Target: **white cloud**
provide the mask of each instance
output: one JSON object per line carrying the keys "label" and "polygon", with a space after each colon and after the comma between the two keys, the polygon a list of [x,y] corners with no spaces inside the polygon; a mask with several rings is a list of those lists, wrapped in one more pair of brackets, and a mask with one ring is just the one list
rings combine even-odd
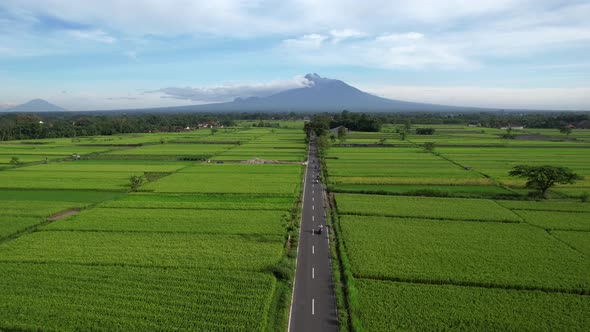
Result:
{"label": "white cloud", "polygon": [[[422,64],[452,66],[458,63],[483,63],[482,59],[496,56],[509,57],[530,54],[579,45],[590,41],[590,3],[583,1],[562,2],[547,0],[451,0],[447,1],[429,0],[285,0],[280,2],[227,0],[207,1],[179,0],[143,0],[140,5],[130,0],[75,1],[65,0],[2,0],[3,5],[15,20],[0,19],[0,30],[14,31],[18,27],[17,33],[39,21],[36,16],[47,15],[69,22],[80,22],[96,29],[87,31],[79,30],[71,32],[74,37],[105,43],[121,42],[153,35],[163,37],[190,36],[197,39],[219,36],[226,38],[247,38],[274,37],[283,40],[282,45],[295,46],[307,49],[320,48],[329,40],[333,44],[360,42],[368,36],[379,36],[377,42],[407,42],[428,39],[429,44],[416,45],[416,52],[427,50],[422,54],[416,54]],[[14,45],[13,55],[26,48],[20,43],[3,40],[23,37],[4,34],[0,38],[0,45]],[[444,61],[425,60],[432,49],[438,49],[433,55],[443,53]],[[335,62],[341,61],[340,57],[334,57]],[[410,62],[394,60],[399,63]]]}
{"label": "white cloud", "polygon": [[382,42],[396,42],[421,39],[425,36],[421,33],[415,32],[409,32],[407,33],[393,33],[382,35],[376,38],[377,41]]}
{"label": "white cloud", "polygon": [[238,97],[244,98],[251,97],[264,97],[282,91],[290,89],[305,87],[309,86],[310,82],[302,76],[298,76],[290,80],[278,80],[260,83],[228,83],[216,86],[194,87],[169,87],[147,92],[161,95],[165,98],[169,98],[194,101],[199,102],[221,102],[230,101]]}
{"label": "white cloud", "polygon": [[286,47],[291,48],[301,49],[320,48],[322,43],[329,37],[318,34],[307,34],[297,38],[284,40],[283,43]]}
{"label": "white cloud", "polygon": [[116,42],[117,39],[111,36],[107,33],[101,30],[98,29],[94,30],[68,30],[67,33],[72,36],[78,39],[98,42],[110,44]]}
{"label": "white cloud", "polygon": [[364,86],[365,91],[387,98],[409,101],[459,106],[485,107],[503,109],[527,109],[550,110],[590,110],[590,88],[508,88],[486,87],[456,86],[445,87],[435,86]]}
{"label": "white cloud", "polygon": [[[306,36],[296,39],[290,39],[283,42],[278,50],[283,56],[292,58],[299,61],[316,65],[347,65],[383,69],[414,68],[427,68],[432,67],[454,69],[463,69],[476,67],[478,63],[465,57],[459,48],[427,38],[424,34],[416,32],[409,32],[405,33],[392,33],[384,35],[374,36],[366,35],[362,38],[350,40],[345,43],[324,43],[325,38],[314,44],[302,42],[307,40]],[[313,47],[313,52],[309,51]]]}
{"label": "white cloud", "polygon": [[344,40],[349,39],[359,38],[364,36],[365,34],[354,29],[343,29],[339,30],[331,30],[330,32],[331,38],[334,43],[337,43]]}

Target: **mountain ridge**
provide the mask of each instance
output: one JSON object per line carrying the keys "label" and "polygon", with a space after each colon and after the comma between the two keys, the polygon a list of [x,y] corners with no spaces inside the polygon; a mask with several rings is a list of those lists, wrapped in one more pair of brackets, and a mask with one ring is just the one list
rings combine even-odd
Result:
{"label": "mountain ridge", "polygon": [[1,112],[64,112],[68,110],[53,104],[43,99],[36,98],[38,99],[33,99],[25,103],[12,107],[4,109],[0,109]]}
{"label": "mountain ridge", "polygon": [[304,75],[309,84],[303,87],[285,90],[265,97],[238,97],[229,102],[159,108],[165,111],[225,111],[229,112],[262,111],[336,111],[347,110],[351,111],[388,112],[419,111],[430,112],[482,110],[493,110],[486,108],[451,106],[411,102],[384,98],[367,93],[340,80],[323,77],[315,73]]}

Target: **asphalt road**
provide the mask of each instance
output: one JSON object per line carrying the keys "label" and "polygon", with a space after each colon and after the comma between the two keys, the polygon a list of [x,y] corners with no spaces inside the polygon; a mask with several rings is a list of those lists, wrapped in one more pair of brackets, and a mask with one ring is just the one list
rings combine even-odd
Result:
{"label": "asphalt road", "polygon": [[[323,189],[319,173],[319,165],[317,157],[317,148],[313,139],[309,148],[308,164],[305,177],[302,214],[295,281],[289,324],[289,332],[338,331],[338,319],[331,270],[329,243],[326,230],[326,218],[323,203]],[[317,233],[319,225],[323,225],[324,229],[321,235]]]}

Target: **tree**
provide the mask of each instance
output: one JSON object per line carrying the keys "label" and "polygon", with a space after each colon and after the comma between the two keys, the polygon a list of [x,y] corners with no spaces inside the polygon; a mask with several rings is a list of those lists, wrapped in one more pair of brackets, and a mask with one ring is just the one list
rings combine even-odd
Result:
{"label": "tree", "polygon": [[10,163],[16,165],[20,164],[20,159],[17,157],[15,157],[13,156],[10,161]]}
{"label": "tree", "polygon": [[144,175],[139,176],[135,175],[132,175],[130,178],[130,186],[132,191],[137,191],[137,190],[142,184],[145,180],[146,179]]}
{"label": "tree", "polygon": [[401,132],[400,130],[399,136],[400,134],[400,140],[402,140],[402,141],[406,139],[406,132],[404,128]]}
{"label": "tree", "polygon": [[324,135],[329,129],[329,118],[321,115],[317,115],[313,117],[312,121],[306,122],[304,125],[304,130],[308,139],[311,137],[312,133],[318,137]]}
{"label": "tree", "polygon": [[339,128],[338,126],[337,136],[339,140],[340,144],[342,144],[345,142],[346,138],[347,131],[345,127],[341,126]]}
{"label": "tree", "polygon": [[559,129],[560,133],[565,134],[568,136],[572,133],[572,128],[568,126],[565,126]]}
{"label": "tree", "polygon": [[508,127],[505,134],[502,135],[502,138],[509,139],[514,139],[517,137],[511,132],[513,131],[512,127]]}
{"label": "tree", "polygon": [[410,119],[406,119],[406,121],[404,123],[404,128],[406,132],[410,131],[412,124],[412,123]]}
{"label": "tree", "polygon": [[215,135],[218,131],[218,129],[214,127],[211,127],[211,135]]}
{"label": "tree", "polygon": [[423,145],[424,150],[427,152],[433,152],[435,148],[435,142],[425,142]]}
{"label": "tree", "polygon": [[433,128],[416,128],[415,132],[416,132],[417,135],[433,135],[435,131],[435,129]]}
{"label": "tree", "polygon": [[539,166],[517,165],[509,172],[509,176],[513,176],[527,179],[526,188],[537,189],[544,198],[547,190],[555,184],[572,184],[577,180],[582,180],[582,177],[566,167],[551,166],[549,165]]}

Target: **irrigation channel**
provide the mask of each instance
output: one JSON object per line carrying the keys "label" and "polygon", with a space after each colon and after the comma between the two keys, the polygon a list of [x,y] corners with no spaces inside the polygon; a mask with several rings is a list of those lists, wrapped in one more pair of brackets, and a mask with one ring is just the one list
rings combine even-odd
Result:
{"label": "irrigation channel", "polygon": [[[316,142],[313,138],[309,148],[308,163],[304,183],[304,188],[301,225],[300,230],[295,281],[289,321],[289,332],[328,331],[338,331],[338,321],[331,268],[328,232],[326,226],[326,217],[323,202],[323,186],[321,182]],[[324,230],[319,234],[318,229],[321,224]]]}

